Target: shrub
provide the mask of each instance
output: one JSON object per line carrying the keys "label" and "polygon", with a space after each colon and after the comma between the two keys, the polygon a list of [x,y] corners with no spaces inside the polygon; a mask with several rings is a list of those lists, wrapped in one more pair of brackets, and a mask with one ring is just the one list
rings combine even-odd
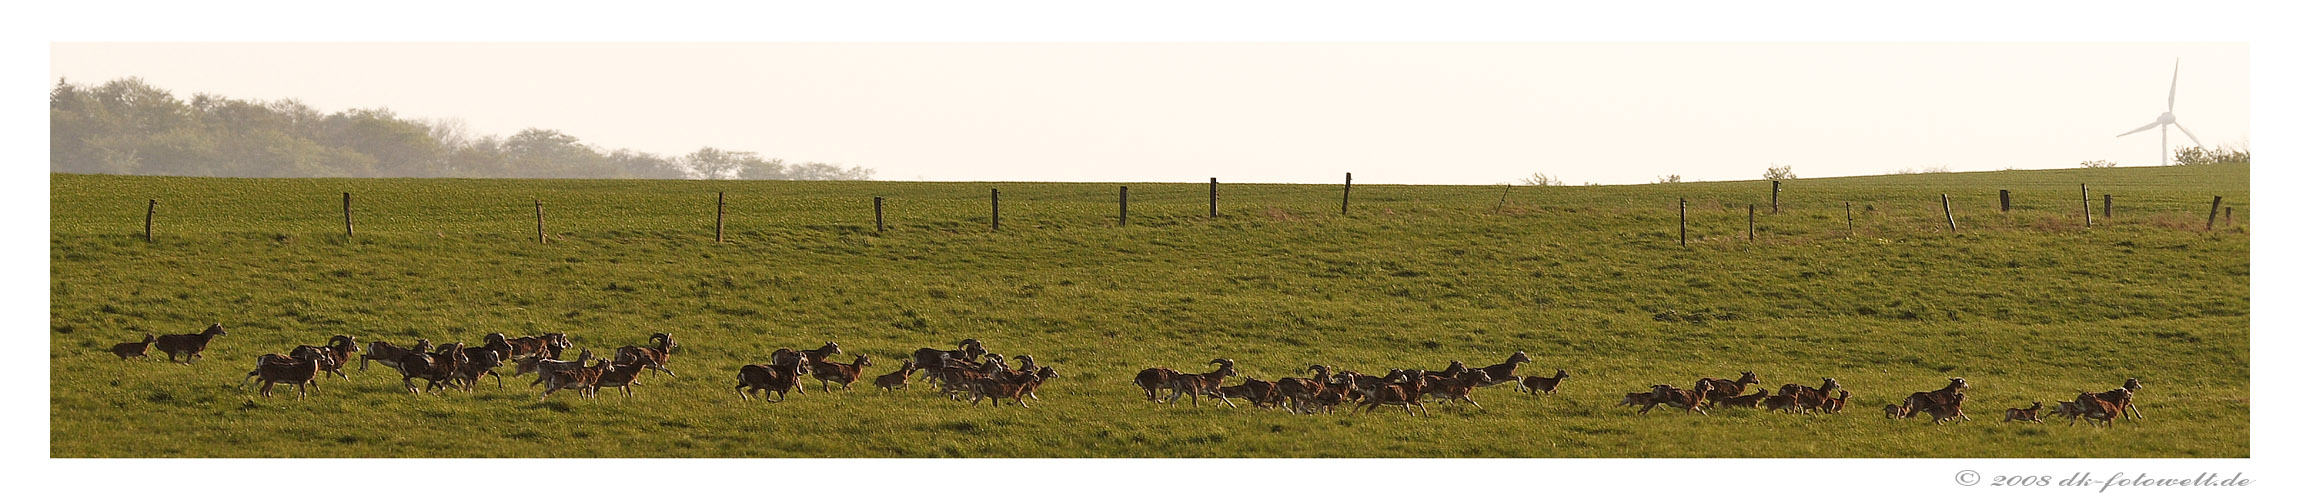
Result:
{"label": "shrub", "polygon": [[2238,164],[2248,165],[2250,157],[2248,147],[2238,147],[2220,146],[2208,150],[2201,147],[2185,147],[2174,151],[2174,159],[2176,165]]}
{"label": "shrub", "polygon": [[1796,175],[1792,173],[1790,165],[1780,165],[1776,164],[1768,167],[1765,172],[1764,178],[1768,180],[1782,180],[1797,179]]}

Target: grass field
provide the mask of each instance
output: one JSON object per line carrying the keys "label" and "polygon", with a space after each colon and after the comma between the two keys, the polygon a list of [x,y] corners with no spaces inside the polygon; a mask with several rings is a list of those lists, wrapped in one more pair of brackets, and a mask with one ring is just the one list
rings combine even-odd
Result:
{"label": "grass field", "polygon": [[[532,180],[225,179],[52,175],[50,454],[59,457],[768,457],[786,456],[1119,457],[1531,456],[1536,457],[2240,457],[2250,456],[2248,174],[2244,166],[2205,166],[1901,175],[1788,181],[1779,215],[1767,213],[1765,181],[1575,187],[1357,185],[1345,218],[1336,185],[1223,184],[1220,219],[1205,218],[1205,184],[1132,184],[1131,226],[1116,227],[1117,184]],[[365,341],[472,341],[493,333],[568,332],[578,346],[603,351],[672,331],[684,347],[671,358],[679,377],[645,376],[635,398],[558,396],[539,404],[524,378],[466,393],[412,396],[382,367],[327,382],[317,396],[260,398],[236,385],[258,355],[347,333]],[[1205,372],[1208,358],[1234,358],[1243,374],[1274,380],[1316,362],[1364,371],[1496,362],[1520,349],[1533,357],[1521,373],[1572,372],[1556,396],[1480,390],[1484,410],[1327,415],[1146,403],[1129,379],[1146,366]],[[786,404],[742,403],[732,391],[734,370],[778,347],[809,348],[833,340],[890,370],[915,347],[947,347],[960,338],[980,338],[994,353],[1031,355],[1062,372],[1029,408],[969,406],[919,391],[794,394]],[[1624,392],[1755,370],[1768,388],[1835,377],[1853,394],[1845,415],[1813,416],[1729,410],[1708,417],[1613,407]],[[2004,408],[2113,388],[2127,377],[2142,377],[2145,420],[2101,428],[1998,423]],[[1970,379],[1969,422],[1944,425],[1882,419],[1876,408],[1951,377]],[[193,333],[214,321],[229,329],[194,366],[115,359],[106,348],[147,334]],[[2077,184],[2115,198],[2116,217],[2083,227]],[[2236,222],[2206,233],[2203,213],[2215,194],[2236,209]],[[728,196],[727,243],[712,242],[714,195]],[[341,192],[354,193],[358,238],[342,236]],[[988,231],[989,189],[1002,190],[1004,231]],[[1688,199],[1692,243],[1678,246],[1676,199]],[[535,243],[535,201],[546,204],[551,244]],[[887,232],[872,231],[871,196],[887,197]],[[155,243],[141,239],[148,199],[159,200]],[[1960,233],[1947,232],[1939,209],[1944,192],[1955,206]],[[1756,242],[1744,241],[1750,203],[1759,206]],[[1996,211],[1996,190],[2013,191],[2014,211]]]}

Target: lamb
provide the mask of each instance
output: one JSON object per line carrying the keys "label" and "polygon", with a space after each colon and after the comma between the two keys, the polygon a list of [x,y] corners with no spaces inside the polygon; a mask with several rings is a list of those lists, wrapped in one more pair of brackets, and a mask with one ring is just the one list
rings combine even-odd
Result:
{"label": "lamb", "polygon": [[1544,377],[1532,376],[1524,377],[1521,382],[1522,387],[1526,389],[1529,394],[1549,393],[1554,394],[1560,382],[1569,376],[1566,370],[1559,369],[1553,377]]}
{"label": "lamb", "polygon": [[875,378],[874,385],[883,390],[890,390],[907,388],[909,377],[918,370],[917,364],[911,360],[904,360],[902,366],[895,371]]}
{"label": "lamb", "polygon": [[117,344],[111,348],[111,352],[122,360],[126,360],[132,357],[148,357],[147,353],[150,347],[155,341],[155,337],[147,333],[140,342],[130,342]]}
{"label": "lamb", "polygon": [[1840,390],[1837,397],[1833,398],[1824,398],[1819,408],[1824,412],[1830,414],[1835,414],[1840,412],[1849,396],[1849,391]]}
{"label": "lamb", "polygon": [[851,391],[851,384],[860,379],[862,367],[872,366],[868,354],[858,355],[853,363],[822,362],[815,365],[813,376],[823,382],[823,386],[826,393],[830,390],[830,384],[834,382],[839,383],[843,388]]}
{"label": "lamb", "polygon": [[610,364],[594,378],[586,383],[585,394],[594,398],[599,389],[612,387],[620,388],[624,398],[630,397],[632,392],[631,386],[639,385],[635,380],[642,369],[655,365],[643,362],[616,365]]}
{"label": "lamb", "polygon": [[163,352],[169,355],[171,362],[178,362],[178,356],[182,357],[181,363],[190,364],[199,358],[207,345],[214,337],[228,334],[219,324],[212,324],[200,333],[184,335],[160,335],[155,340],[157,347]]}
{"label": "lamb", "polygon": [[2032,401],[2032,406],[2027,408],[2008,408],[2006,411],[2006,416],[2004,420],[1999,423],[2017,421],[2037,423],[2042,421],[2038,414],[2042,407],[2041,402],[2036,402]]}

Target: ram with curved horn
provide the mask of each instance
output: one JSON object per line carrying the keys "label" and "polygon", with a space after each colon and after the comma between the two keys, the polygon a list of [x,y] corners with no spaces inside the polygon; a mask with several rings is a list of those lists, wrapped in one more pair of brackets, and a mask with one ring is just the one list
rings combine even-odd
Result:
{"label": "ram with curved horn", "polygon": [[1209,364],[1218,365],[1218,369],[1202,374],[1193,374],[1185,373],[1177,374],[1168,384],[1168,388],[1174,392],[1166,402],[1170,404],[1177,400],[1186,393],[1192,397],[1193,406],[1197,406],[1199,396],[1204,395],[1216,398],[1233,408],[1237,406],[1218,391],[1225,378],[1239,374],[1234,367],[1234,362],[1226,358],[1215,358]]}

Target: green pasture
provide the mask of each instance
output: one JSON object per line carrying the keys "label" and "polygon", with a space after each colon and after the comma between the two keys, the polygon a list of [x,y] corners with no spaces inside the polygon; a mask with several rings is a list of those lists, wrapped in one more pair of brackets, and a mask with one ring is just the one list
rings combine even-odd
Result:
{"label": "green pasture", "polygon": [[[68,457],[2250,457],[2248,167],[2220,165],[1929,174],[1788,180],[1771,214],[1768,181],[1561,187],[1355,185],[1344,217],[1339,184],[1221,184],[1221,218],[1206,217],[1206,184],[1131,184],[1128,226],[1117,225],[1119,184],[596,180],[253,179],[51,175],[50,455]],[[347,333],[365,341],[476,341],[489,331],[521,335],[550,331],[602,353],[668,331],[684,346],[670,360],[679,377],[644,375],[634,397],[557,395],[541,403],[525,377],[460,393],[412,395],[382,366],[325,382],[316,396],[263,398],[237,385],[257,356]],[[1145,402],[1130,377],[1147,366],[1206,372],[1210,358],[1233,358],[1244,375],[1275,380],[1317,363],[1364,371],[1496,362],[1520,349],[1532,356],[1521,373],[1572,372],[1558,394],[1535,397],[1494,386],[1474,394],[1484,409],[1432,405],[1428,419],[1388,408],[1366,415],[1296,415],[1261,409]],[[818,382],[785,403],[742,402],[732,390],[736,369],[779,347],[808,348],[833,340],[888,372],[916,347],[948,348],[968,337],[1005,356],[1028,354],[1061,372],[1028,408],[973,406],[921,390],[823,393]],[[1836,377],[1852,394],[1846,413],[1820,416],[1729,410],[1705,416],[1614,407],[1625,392],[1754,370],[1769,388]],[[2127,377],[2142,378],[2144,420],[2105,427],[2000,423],[2004,409],[2114,388]],[[1952,377],[1970,380],[1969,423],[1885,420],[1876,409]],[[148,334],[194,333],[213,322],[228,329],[193,366],[114,358],[107,347]],[[712,241],[717,195],[726,193],[725,243]],[[2206,229],[2205,213],[2216,195],[2235,215]],[[343,192],[352,193],[356,237],[343,235]],[[990,231],[989,190],[1000,190],[1002,230]],[[871,197],[885,198],[886,231],[874,230]],[[2085,228],[2079,184],[2090,188],[2094,226]],[[1686,200],[1688,245],[1678,244],[1678,199]],[[536,243],[536,202],[543,203],[548,243]],[[153,242],[143,238],[147,201],[156,200]],[[1955,211],[1957,233],[1943,221],[1941,194]],[[2012,191],[2012,211],[1998,211],[1998,189]]]}

